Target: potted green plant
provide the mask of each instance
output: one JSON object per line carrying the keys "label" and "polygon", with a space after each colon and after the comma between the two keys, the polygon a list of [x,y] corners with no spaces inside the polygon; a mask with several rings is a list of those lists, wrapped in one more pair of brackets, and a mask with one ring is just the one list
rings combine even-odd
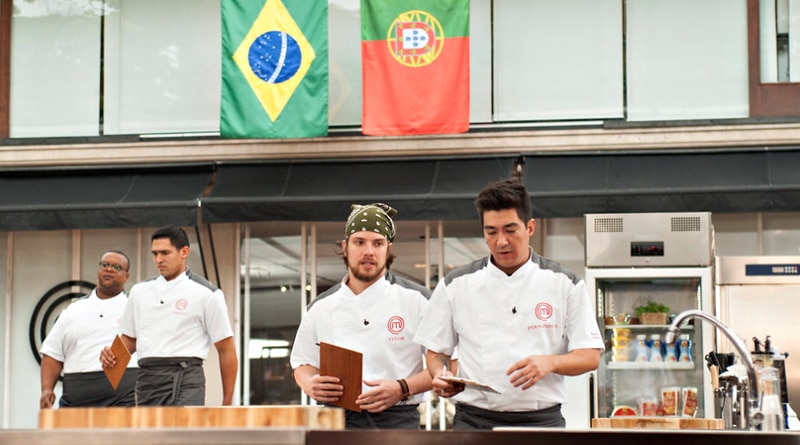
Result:
{"label": "potted green plant", "polygon": [[637,306],[634,309],[641,324],[656,324],[663,325],[667,324],[668,313],[670,312],[670,308],[663,304],[655,302],[651,300],[645,304]]}

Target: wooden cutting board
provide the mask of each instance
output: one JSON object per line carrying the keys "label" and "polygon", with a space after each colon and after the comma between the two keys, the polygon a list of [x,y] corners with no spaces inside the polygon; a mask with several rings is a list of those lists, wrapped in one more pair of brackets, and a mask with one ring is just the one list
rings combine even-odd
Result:
{"label": "wooden cutting board", "polygon": [[184,407],[126,407],[41,409],[39,416],[39,429],[74,428],[153,428],[212,427],[216,428],[233,427],[257,428],[262,427],[305,427],[319,429],[344,429],[345,422],[343,409],[335,407],[313,406],[273,405],[272,406]]}
{"label": "wooden cutting board", "polygon": [[677,417],[648,417],[626,416],[620,416],[609,418],[598,418],[592,419],[592,428],[610,428],[633,429],[707,429],[711,430],[724,429],[724,423],[722,419],[687,418]]}

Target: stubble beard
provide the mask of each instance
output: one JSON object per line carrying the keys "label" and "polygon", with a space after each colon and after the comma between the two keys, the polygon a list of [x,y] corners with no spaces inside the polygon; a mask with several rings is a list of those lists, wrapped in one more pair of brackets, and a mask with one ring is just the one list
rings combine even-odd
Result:
{"label": "stubble beard", "polygon": [[385,264],[377,269],[374,273],[369,274],[361,272],[359,267],[360,263],[358,262],[354,265],[348,262],[348,268],[352,276],[356,279],[365,283],[371,283],[380,277],[385,273]]}

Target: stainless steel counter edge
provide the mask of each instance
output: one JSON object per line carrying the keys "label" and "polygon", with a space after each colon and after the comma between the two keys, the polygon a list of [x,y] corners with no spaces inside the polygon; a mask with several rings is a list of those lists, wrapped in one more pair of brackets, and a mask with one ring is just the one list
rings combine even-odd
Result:
{"label": "stainless steel counter edge", "polygon": [[767,433],[721,430],[620,430],[616,429],[572,430],[542,429],[508,429],[501,431],[407,431],[401,430],[355,431],[312,430],[305,428],[183,428],[179,429],[65,429],[43,430],[0,430],[0,445],[131,445],[135,444],[170,445],[180,444],[205,445],[353,445],[453,445],[494,445],[498,443],[557,443],[561,445],[609,444],[614,445],[707,445],[711,443],[723,443],[727,445],[800,445],[800,432]]}
{"label": "stainless steel counter edge", "polygon": [[705,430],[601,429],[581,430],[535,429],[505,429],[501,431],[447,431],[443,432],[387,430],[383,431],[309,431],[307,445],[450,445],[456,444],[465,445],[526,444],[591,445],[705,445],[714,444],[737,445],[800,445],[800,432],[767,433],[721,430]]}

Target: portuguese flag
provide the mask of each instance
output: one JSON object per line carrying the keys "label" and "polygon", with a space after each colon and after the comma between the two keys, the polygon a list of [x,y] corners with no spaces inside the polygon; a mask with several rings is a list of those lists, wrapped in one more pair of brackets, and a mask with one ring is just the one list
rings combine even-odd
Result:
{"label": "portuguese flag", "polygon": [[361,0],[362,70],[363,91],[362,132],[367,135],[405,135],[463,133],[469,130],[469,0]]}

